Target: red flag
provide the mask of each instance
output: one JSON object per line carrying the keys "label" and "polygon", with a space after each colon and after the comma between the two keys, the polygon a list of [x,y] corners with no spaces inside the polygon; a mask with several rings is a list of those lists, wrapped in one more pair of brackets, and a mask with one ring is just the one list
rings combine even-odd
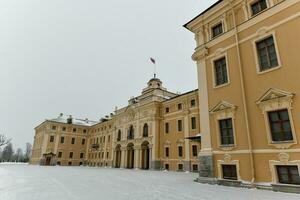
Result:
{"label": "red flag", "polygon": [[155,59],[151,58],[150,57],[150,61],[154,64],[156,63]]}

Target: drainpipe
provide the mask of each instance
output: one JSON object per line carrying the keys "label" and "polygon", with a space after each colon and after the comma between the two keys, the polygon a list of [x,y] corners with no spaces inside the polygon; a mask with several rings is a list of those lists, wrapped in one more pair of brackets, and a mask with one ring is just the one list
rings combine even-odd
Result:
{"label": "drainpipe", "polygon": [[250,154],[250,160],[251,172],[252,176],[251,185],[254,186],[255,178],[255,172],[254,163],[252,142],[250,132],[251,134],[250,128],[249,121],[247,104],[246,99],[245,88],[244,77],[243,66],[241,58],[240,47],[239,43],[238,30],[236,22],[236,17],[232,3],[232,0],[228,0],[228,2],[231,8],[233,14],[234,26],[235,36],[237,53],[238,63],[239,68],[240,80],[241,88],[244,113],[246,127],[246,131],[247,135],[248,143]]}

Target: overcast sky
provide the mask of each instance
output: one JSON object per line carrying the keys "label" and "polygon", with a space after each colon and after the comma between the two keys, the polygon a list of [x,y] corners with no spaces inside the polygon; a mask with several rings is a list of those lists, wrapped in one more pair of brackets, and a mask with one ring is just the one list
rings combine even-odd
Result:
{"label": "overcast sky", "polygon": [[60,113],[71,114],[76,117],[97,120],[113,111],[115,106],[124,107],[130,97],[139,95],[142,89],[153,75],[153,68],[148,57],[154,57],[157,62],[158,77],[162,80],[165,87],[174,92],[184,92],[197,88],[197,82],[196,65],[191,59],[195,43],[192,34],[181,26],[187,22],[217,0],[153,0],[149,1],[139,0],[45,0],[0,0],[0,7],[0,132],[13,139],[13,144],[17,147],[24,148],[26,142],[33,142],[34,128],[45,119],[54,118]]}

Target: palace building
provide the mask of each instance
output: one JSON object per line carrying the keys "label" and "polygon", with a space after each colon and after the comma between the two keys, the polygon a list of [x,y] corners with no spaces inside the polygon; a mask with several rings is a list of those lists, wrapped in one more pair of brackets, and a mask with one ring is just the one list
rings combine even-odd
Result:
{"label": "palace building", "polygon": [[120,109],[116,109],[114,112],[97,122],[86,119],[76,119],[71,116],[65,116],[61,113],[57,118],[46,120],[35,128],[35,134],[31,160],[30,164],[51,165],[73,165],[105,166],[118,168],[151,169],[162,169],[178,171],[198,171],[198,161],[197,157],[200,150],[200,128],[198,94],[198,90],[194,90],[183,94],[178,94],[171,92],[164,88],[160,79],[154,77],[148,83],[146,88],[142,90],[141,95],[131,98],[128,102],[128,106]]}
{"label": "palace building", "polygon": [[300,0],[220,0],[183,26],[195,34],[196,46],[192,59],[197,63],[199,86],[199,95],[201,134],[201,150],[199,154],[199,182],[216,183],[227,185],[269,188],[277,191],[300,192],[300,100],[298,96],[300,92],[299,76],[300,72],[300,56],[299,52],[300,44]]}

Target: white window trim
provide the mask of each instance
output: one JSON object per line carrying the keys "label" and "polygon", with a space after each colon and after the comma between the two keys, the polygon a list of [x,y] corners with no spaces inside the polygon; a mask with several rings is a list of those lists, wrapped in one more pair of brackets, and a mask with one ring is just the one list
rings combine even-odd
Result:
{"label": "white window trim", "polygon": [[[209,30],[210,40],[212,40],[219,37],[220,36],[226,32],[225,29],[225,27],[224,20],[220,19],[218,20],[212,24],[210,25],[209,26]],[[216,36],[213,36],[213,28],[218,25],[221,24],[222,24],[222,33]]]}
{"label": "white window trim", "polygon": [[[246,7],[248,7],[248,11],[250,15],[250,18],[252,18],[262,13],[263,11],[260,12],[254,15],[252,11],[252,5],[260,0],[251,0],[248,2],[248,6]],[[270,4],[269,0],[266,0],[267,7],[266,10],[269,8],[270,8],[271,2]]]}
{"label": "white window trim", "polygon": [[284,184],[279,182],[279,180],[277,172],[276,166],[280,165],[283,166],[298,166],[298,171],[300,174],[300,160],[293,160],[291,161],[289,160],[290,158],[289,154],[285,153],[279,153],[278,156],[278,160],[271,160],[269,161],[269,165],[271,173],[272,180],[272,184],[289,185],[294,185],[292,184]]}
{"label": "white window trim", "polygon": [[[212,59],[211,60],[212,72],[213,88],[215,89],[224,87],[230,84],[230,80],[229,67],[228,57],[227,52],[225,53],[223,53],[216,56]],[[219,85],[216,84],[216,80],[215,65],[215,61],[216,61],[222,58],[225,57],[226,64],[227,76],[228,79],[227,83],[226,83]]]}
{"label": "white window trim", "polygon": [[229,180],[223,178],[223,174],[222,165],[234,165],[236,166],[237,176],[237,180],[232,180],[235,181],[239,181],[241,180],[240,171],[240,167],[239,160],[232,160],[232,159],[231,155],[227,154],[225,154],[223,160],[217,160],[218,175],[218,179],[221,180]]}
{"label": "white window trim", "polygon": [[[254,56],[255,57],[256,69],[258,75],[259,73],[259,75],[274,71],[280,69],[282,66],[281,61],[280,54],[277,42],[276,36],[276,32],[274,31],[268,32],[266,27],[259,29],[256,34],[258,35],[252,40]],[[272,36],[273,36],[274,43],[275,47],[278,64],[278,66],[272,68],[267,70],[261,71],[260,63],[258,58],[258,54],[257,50],[256,43],[269,37]]]}
{"label": "white window trim", "polygon": [[[262,111],[264,118],[266,130],[267,135],[268,145],[273,146],[279,149],[285,149],[289,148],[293,145],[297,144],[297,138],[294,123],[292,111],[293,107],[292,106],[293,94],[287,94],[287,96],[284,96],[279,98],[273,97],[272,99],[266,100],[263,99],[256,102]],[[278,110],[284,110],[282,109],[287,109],[289,117],[291,128],[293,139],[292,141],[285,141],[281,142],[273,141],[272,139],[272,135],[269,121],[268,112],[270,112]],[[272,89],[268,92],[272,95],[276,95],[271,93],[274,92],[279,92],[282,93],[278,95],[285,95],[286,92],[277,90],[278,89]]]}

